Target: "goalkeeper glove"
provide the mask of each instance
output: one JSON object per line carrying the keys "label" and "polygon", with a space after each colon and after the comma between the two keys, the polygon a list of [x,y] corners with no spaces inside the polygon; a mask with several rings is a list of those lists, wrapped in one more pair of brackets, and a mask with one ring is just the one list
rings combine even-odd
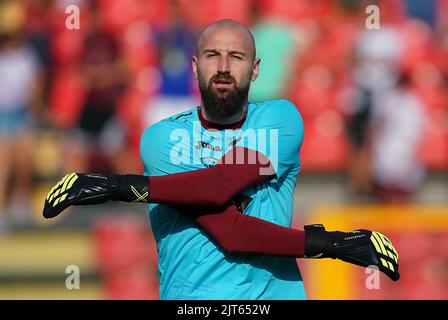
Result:
{"label": "goalkeeper glove", "polygon": [[81,205],[98,204],[106,202],[110,200],[132,202],[130,201],[143,202],[148,202],[149,196],[149,181],[148,177],[136,175],[117,175],[113,174],[109,175],[74,173],[69,173],[62,179],[51,189],[46,198],[43,213],[44,218],[52,218],[60,214],[63,210],[72,205],[76,206]]}
{"label": "goalkeeper glove", "polygon": [[400,276],[398,270],[398,254],[396,250],[389,239],[382,234],[374,231],[364,230],[356,230],[348,233],[337,231],[329,232],[321,225],[309,225],[305,227],[305,253],[304,258],[328,258],[339,259],[346,262],[364,267],[375,266],[393,280],[397,281]]}

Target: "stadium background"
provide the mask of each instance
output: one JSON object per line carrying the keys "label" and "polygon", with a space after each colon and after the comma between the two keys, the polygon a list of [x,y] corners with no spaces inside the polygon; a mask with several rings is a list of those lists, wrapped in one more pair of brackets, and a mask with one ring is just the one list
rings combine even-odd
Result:
{"label": "stadium background", "polygon": [[[301,153],[302,171],[297,180],[294,227],[310,223],[323,223],[330,229],[373,228],[389,235],[400,253],[400,282],[393,283],[381,275],[380,290],[366,289],[366,270],[333,261],[298,261],[302,268],[309,299],[448,299],[448,281],[448,0],[363,1],[225,0],[97,0],[94,18],[92,3],[86,0],[22,1],[0,0],[0,86],[6,87],[20,74],[24,74],[30,85],[19,82],[20,96],[26,100],[27,126],[7,136],[2,130],[0,159],[17,152],[22,162],[11,157],[9,167],[1,167],[6,198],[0,209],[0,299],[157,299],[157,252],[145,208],[139,205],[119,204],[71,208],[55,220],[45,221],[41,215],[44,197],[52,185],[70,169],[86,168],[90,171],[139,173],[141,169],[138,156],[139,135],[146,126],[169,114],[197,103],[198,94],[190,74],[191,43],[203,26],[222,18],[233,18],[250,26],[256,38],[258,53],[262,60],[260,77],[251,90],[251,100],[285,97],[297,105],[304,118],[305,138]],[[86,152],[85,139],[72,140],[72,135],[88,99],[89,92],[87,47],[93,28],[102,30],[118,45],[116,52],[104,50],[106,55],[97,59],[106,66],[119,60],[127,71],[109,75],[101,68],[104,78],[118,77],[119,90],[112,84],[108,89],[117,94],[115,118],[119,124],[108,139],[94,137],[93,143],[106,143],[115,154],[104,152],[95,144]],[[35,61],[29,72],[20,73],[8,62],[13,51],[27,50],[22,65]],[[71,264],[80,269],[80,290],[66,289],[66,268]],[[380,30],[368,30],[366,7],[372,3],[380,8]],[[69,30],[66,25],[68,5],[80,7],[80,29]],[[9,122],[3,112],[13,93],[0,89],[0,120]],[[376,171],[380,158],[389,173],[386,178]],[[389,100],[383,88],[405,94]],[[383,149],[397,156],[388,161],[380,156]],[[393,179],[394,173],[409,165],[408,173]],[[19,168],[21,187],[14,190]],[[371,93],[380,92],[376,100],[369,98]],[[392,126],[392,133],[377,123]],[[404,86],[398,87],[398,79],[404,79]],[[101,17],[95,28],[95,17]]]}

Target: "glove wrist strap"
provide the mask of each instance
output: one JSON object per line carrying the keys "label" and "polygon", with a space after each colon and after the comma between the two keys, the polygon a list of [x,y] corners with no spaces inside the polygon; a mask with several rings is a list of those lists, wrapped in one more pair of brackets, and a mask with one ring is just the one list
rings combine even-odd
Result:
{"label": "glove wrist strap", "polygon": [[116,201],[135,202],[149,202],[150,193],[149,182],[149,177],[145,176],[128,174],[126,175],[118,175],[118,190],[112,199]]}
{"label": "glove wrist strap", "polygon": [[308,225],[304,227],[305,231],[305,251],[304,258],[324,258],[328,256],[326,254],[327,232],[323,226],[324,225]]}

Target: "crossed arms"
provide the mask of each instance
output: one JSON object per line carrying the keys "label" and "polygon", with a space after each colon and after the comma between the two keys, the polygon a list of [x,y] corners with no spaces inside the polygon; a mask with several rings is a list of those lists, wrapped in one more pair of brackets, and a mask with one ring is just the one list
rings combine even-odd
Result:
{"label": "crossed arms", "polygon": [[[367,230],[357,230],[348,233],[339,231],[329,232],[321,225],[305,226],[305,230],[296,230],[287,228],[253,217],[242,214],[232,200],[242,190],[272,178],[275,174],[273,169],[270,175],[260,174],[266,167],[265,161],[258,161],[253,164],[235,164],[219,163],[214,167],[187,172],[162,176],[140,176],[130,175],[122,176],[73,173],[63,178],[47,195],[43,213],[46,218],[54,217],[71,205],[99,204],[109,200],[120,201],[137,201],[165,204],[173,206],[180,212],[194,221],[215,239],[226,251],[309,258],[334,258],[365,267],[375,265],[393,280],[399,280],[398,265],[398,255],[390,240],[380,233]],[[254,151],[244,149],[247,154]],[[255,159],[264,159],[262,155]],[[209,187],[213,180],[213,188]]]}

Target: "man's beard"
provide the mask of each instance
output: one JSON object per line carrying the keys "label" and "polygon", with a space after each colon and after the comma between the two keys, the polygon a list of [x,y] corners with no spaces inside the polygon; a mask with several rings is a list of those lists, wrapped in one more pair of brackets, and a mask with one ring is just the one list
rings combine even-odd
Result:
{"label": "man's beard", "polygon": [[[250,86],[250,81],[248,81],[240,87],[238,87],[234,78],[227,74],[219,74],[212,77],[207,85],[204,80],[203,77],[199,76],[199,87],[203,104],[208,120],[213,122],[226,124],[231,117],[239,113],[242,114],[247,103],[248,99],[248,94]],[[233,88],[227,89],[221,89],[213,88],[214,81],[219,79],[233,83]]]}

